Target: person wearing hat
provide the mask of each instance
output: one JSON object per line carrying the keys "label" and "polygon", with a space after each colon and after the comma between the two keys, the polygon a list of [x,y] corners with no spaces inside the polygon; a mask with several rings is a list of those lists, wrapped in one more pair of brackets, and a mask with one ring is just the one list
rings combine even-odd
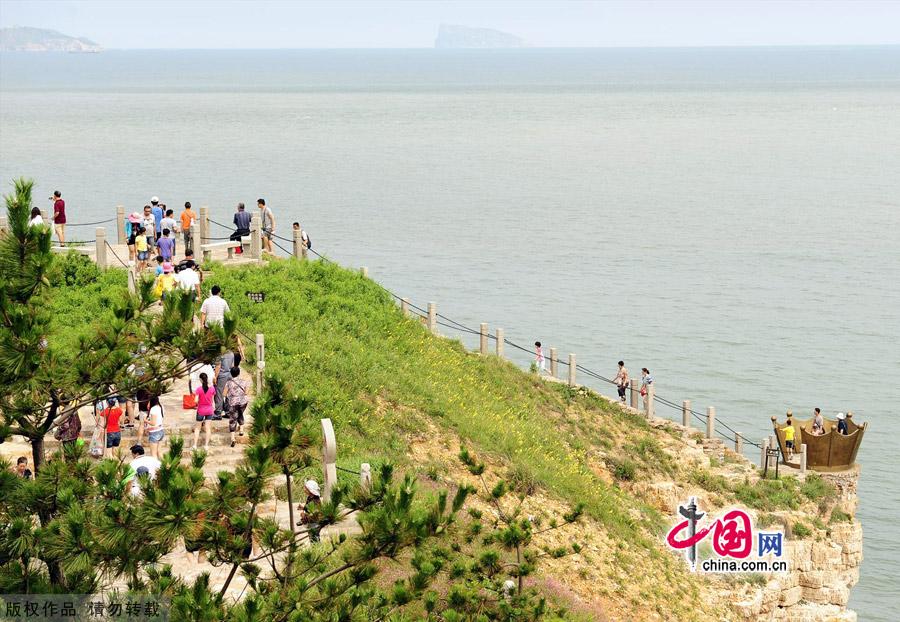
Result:
{"label": "person wearing hat", "polygon": [[176,282],[174,274],[174,265],[169,261],[164,261],[162,265],[162,274],[158,275],[154,287],[154,293],[162,299],[164,299],[167,293],[174,290],[176,286]]}
{"label": "person wearing hat", "polygon": [[321,495],[319,485],[315,480],[311,479],[305,482],[304,487],[307,494],[306,501],[300,507],[300,520],[297,524],[307,526],[310,542],[316,543],[320,541],[320,533],[321,529],[320,524],[322,519],[321,510]]}
{"label": "person wearing hat", "polygon": [[849,432],[845,414],[841,412],[837,414],[837,421],[838,419],[837,427],[837,431],[839,434],[848,435]]}
{"label": "person wearing hat", "polygon": [[162,206],[160,205],[158,197],[155,196],[151,198],[151,212],[154,218],[154,224],[155,238],[158,239],[161,235],[162,230],[161,226],[161,222],[164,216],[164,211]]}
{"label": "person wearing hat", "polygon": [[142,221],[141,215],[137,212],[133,212],[126,218],[126,232],[129,257],[130,261],[136,261],[135,240]]}

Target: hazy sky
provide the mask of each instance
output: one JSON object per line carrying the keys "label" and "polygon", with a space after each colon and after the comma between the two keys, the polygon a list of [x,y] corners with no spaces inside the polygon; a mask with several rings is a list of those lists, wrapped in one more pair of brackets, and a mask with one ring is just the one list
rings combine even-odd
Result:
{"label": "hazy sky", "polygon": [[330,1],[146,0],[0,0],[0,26],[35,26],[59,30],[69,35],[89,37],[107,48],[262,48],[431,47],[440,22],[492,28],[516,34],[534,46],[675,46],[861,44],[900,44],[900,1],[824,1],[676,0],[639,2],[491,1],[463,2]]}

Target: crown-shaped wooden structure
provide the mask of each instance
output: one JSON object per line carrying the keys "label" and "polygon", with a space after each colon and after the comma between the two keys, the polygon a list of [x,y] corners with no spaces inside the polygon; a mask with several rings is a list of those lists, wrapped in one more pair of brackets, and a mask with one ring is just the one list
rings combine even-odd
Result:
{"label": "crown-shaped wooden structure", "polygon": [[[812,433],[813,419],[799,419],[792,416],[792,412],[788,411],[787,416],[792,422],[795,429],[794,448],[793,452],[795,459],[799,455],[801,443],[807,445],[807,468],[825,472],[846,470],[855,463],[858,450],[867,427],[867,423],[858,426],[853,420],[853,412],[848,412],[846,416],[847,434],[838,433],[838,420],[824,418],[824,434],[818,435]],[[778,423],[776,416],[771,417],[776,440],[787,465],[793,464],[786,459],[787,454],[783,426]]]}

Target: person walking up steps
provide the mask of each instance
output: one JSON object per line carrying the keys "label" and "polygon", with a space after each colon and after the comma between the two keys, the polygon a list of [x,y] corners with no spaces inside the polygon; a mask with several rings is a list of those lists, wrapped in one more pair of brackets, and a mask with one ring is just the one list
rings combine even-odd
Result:
{"label": "person walking up steps", "polygon": [[240,373],[240,368],[236,366],[231,368],[230,373],[230,378],[225,386],[225,399],[227,406],[227,411],[229,422],[229,430],[231,438],[231,447],[234,447],[236,443],[235,432],[243,437],[244,413],[249,401],[247,394],[248,386],[247,380],[239,377]]}
{"label": "person walking up steps", "polygon": [[[161,226],[163,230],[163,235],[171,239],[172,243],[172,257],[174,258],[177,252],[177,222],[174,217],[174,212],[170,209],[165,209],[165,215],[161,222]],[[168,235],[164,232],[168,230]]]}
{"label": "person walking up steps", "polygon": [[158,396],[153,395],[149,401],[150,408],[148,418],[147,432],[152,456],[158,459],[160,458],[160,444],[165,436],[163,423],[164,415]]}
{"label": "person walking up steps", "polygon": [[227,302],[220,295],[221,289],[218,285],[214,285],[211,289],[211,295],[201,304],[201,324],[206,327],[216,324],[220,326],[224,323],[224,314],[230,312],[230,308]]}
{"label": "person walking up steps", "polygon": [[214,414],[214,400],[216,391],[215,387],[211,386],[207,374],[204,372],[199,374],[200,386],[196,388],[194,392],[197,396],[197,407],[196,422],[194,428],[194,443],[191,451],[197,450],[199,444],[200,430],[202,426],[205,433],[205,438],[204,449],[208,451],[211,433],[211,420]]}
{"label": "person walking up steps", "polygon": [[274,235],[275,227],[275,219],[272,210],[267,206],[264,198],[258,198],[258,207],[260,211],[260,225],[262,232],[262,240],[264,250],[272,254],[272,239]]}
{"label": "person walking up steps", "polygon": [[48,200],[53,201],[53,220],[54,228],[61,248],[65,246],[65,226],[67,221],[66,216],[66,207],[65,202],[61,197],[60,191],[56,190]]}
{"label": "person walking up steps", "polygon": [[628,370],[625,366],[624,361],[618,361],[618,370],[614,380],[617,387],[618,396],[622,403],[626,403],[626,390],[628,386],[629,380]]}

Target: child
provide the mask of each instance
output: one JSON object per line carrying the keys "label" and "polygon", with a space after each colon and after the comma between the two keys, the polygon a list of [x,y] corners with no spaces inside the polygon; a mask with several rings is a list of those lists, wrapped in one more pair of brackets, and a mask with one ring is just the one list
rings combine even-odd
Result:
{"label": "child", "polygon": [[785,441],[785,445],[787,450],[787,460],[791,460],[793,455],[794,446],[795,430],[791,418],[788,418],[785,426],[783,429]]}
{"label": "child", "polygon": [[163,274],[163,263],[164,261],[162,255],[158,255],[154,258],[157,264],[155,270],[155,276],[158,277]]}
{"label": "child", "polygon": [[146,228],[142,225],[138,230],[138,234],[135,239],[135,248],[137,255],[137,268],[138,272],[142,271],[146,266],[146,263],[149,256],[149,248],[146,235]]}
{"label": "child", "polygon": [[536,349],[535,353],[536,355],[536,361],[537,367],[540,373],[546,373],[546,363],[545,358],[542,351],[542,345],[540,341],[536,341],[534,345]]}
{"label": "child", "polygon": [[176,283],[174,276],[174,267],[172,263],[167,261],[162,264],[162,274],[156,277],[156,281],[154,287],[154,293],[162,299],[165,299],[167,294],[175,289]]}
{"label": "child", "polygon": [[311,543],[316,543],[320,541],[320,523],[322,519],[321,512],[321,494],[319,484],[314,480],[311,479],[306,481],[304,487],[307,494],[307,499],[300,507],[300,521],[296,524],[301,525],[306,525],[309,533],[309,538]]}
{"label": "child", "polygon": [[159,253],[165,262],[168,262],[172,260],[174,253],[174,238],[170,237],[171,231],[167,228],[162,229],[162,236],[157,241],[157,246]]}

